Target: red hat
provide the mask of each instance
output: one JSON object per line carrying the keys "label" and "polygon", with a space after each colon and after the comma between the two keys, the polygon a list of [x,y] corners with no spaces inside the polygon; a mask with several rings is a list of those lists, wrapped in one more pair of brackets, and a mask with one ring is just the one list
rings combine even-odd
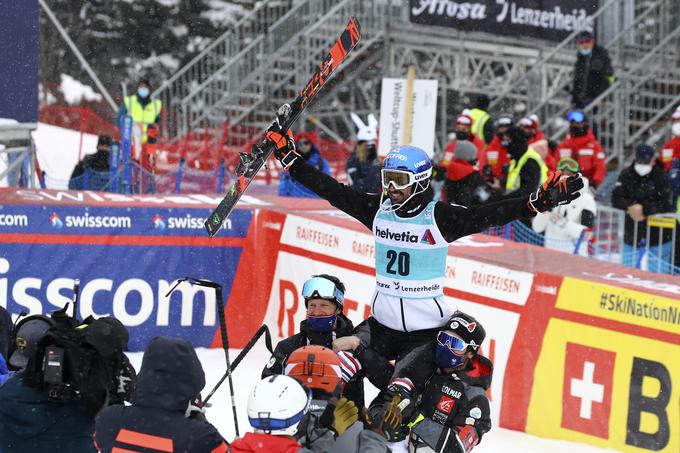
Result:
{"label": "red hat", "polygon": [[470,126],[472,125],[472,119],[469,115],[465,114],[458,114],[456,118],[456,124],[460,124]]}
{"label": "red hat", "polygon": [[538,116],[534,114],[531,115],[523,118],[519,121],[518,125],[522,127],[529,127],[537,130],[539,127],[538,120]]}

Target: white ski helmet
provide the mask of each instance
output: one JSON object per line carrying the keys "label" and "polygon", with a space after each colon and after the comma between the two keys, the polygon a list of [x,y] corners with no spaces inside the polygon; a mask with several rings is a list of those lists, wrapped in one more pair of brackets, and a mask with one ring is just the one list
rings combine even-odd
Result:
{"label": "white ski helmet", "polygon": [[274,375],[261,380],[252,389],[248,398],[247,411],[250,424],[254,428],[275,435],[296,435],[299,424],[308,411],[311,400],[311,393],[302,386],[298,381],[291,377],[283,375]]}

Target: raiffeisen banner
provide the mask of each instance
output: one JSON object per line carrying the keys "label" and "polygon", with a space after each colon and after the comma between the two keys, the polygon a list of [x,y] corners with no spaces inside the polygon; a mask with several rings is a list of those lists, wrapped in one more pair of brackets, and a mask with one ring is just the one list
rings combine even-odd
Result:
{"label": "raiffeisen banner", "polygon": [[222,229],[219,237],[212,240],[207,237],[202,224],[210,211],[208,207],[150,207],[74,206],[47,204],[42,206],[5,205],[0,210],[0,303],[14,315],[52,312],[71,301],[74,278],[80,279],[79,317],[113,315],[130,329],[130,350],[143,350],[150,339],[158,335],[190,338],[195,346],[210,346],[218,328],[217,308],[214,291],[182,283],[168,299],[165,295],[178,277],[191,276],[216,281],[224,286],[224,294],[228,297],[241,256],[242,248],[252,220],[252,209],[235,210]]}

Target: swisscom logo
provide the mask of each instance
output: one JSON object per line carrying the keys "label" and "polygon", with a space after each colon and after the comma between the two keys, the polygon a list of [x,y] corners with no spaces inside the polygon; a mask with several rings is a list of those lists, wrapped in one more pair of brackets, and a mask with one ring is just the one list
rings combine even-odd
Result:
{"label": "swisscom logo", "polygon": [[[153,227],[160,230],[166,229],[203,229],[204,227],[205,218],[196,216],[189,214],[179,217],[168,217],[166,218],[159,214],[157,214],[152,217]],[[224,226],[227,228],[231,228],[231,223],[230,219],[226,219]]]}
{"label": "swisscom logo", "polygon": [[132,221],[130,217],[124,216],[98,216],[87,213],[77,216],[65,216],[63,221],[58,213],[54,212],[48,217],[53,228],[61,228],[65,227],[70,228],[123,228],[128,229],[132,227]]}

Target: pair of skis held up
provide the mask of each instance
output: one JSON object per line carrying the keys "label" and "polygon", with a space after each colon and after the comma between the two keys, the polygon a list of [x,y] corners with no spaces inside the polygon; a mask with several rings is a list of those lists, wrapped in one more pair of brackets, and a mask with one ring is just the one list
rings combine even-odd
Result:
{"label": "pair of skis held up", "polygon": [[[285,133],[297,119],[308,104],[332,76],[335,71],[359,41],[361,36],[360,24],[353,15],[341,35],[324,58],[310,80],[293,102],[280,107],[277,113],[278,121]],[[274,143],[266,139],[258,145],[254,145],[251,153],[241,153],[239,162],[236,169],[237,178],[224,198],[204,223],[209,236],[214,237],[258,172],[266,162],[275,149]]]}

